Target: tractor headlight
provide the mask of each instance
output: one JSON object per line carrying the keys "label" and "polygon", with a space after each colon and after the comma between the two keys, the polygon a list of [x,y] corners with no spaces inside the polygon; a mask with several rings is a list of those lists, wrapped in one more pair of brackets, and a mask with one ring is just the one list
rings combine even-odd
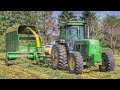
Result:
{"label": "tractor headlight", "polygon": [[60,40],[60,42],[65,42],[65,40]]}
{"label": "tractor headlight", "polygon": [[61,40],[64,42],[65,42],[65,40]]}
{"label": "tractor headlight", "polygon": [[62,40],[59,41],[62,42]]}

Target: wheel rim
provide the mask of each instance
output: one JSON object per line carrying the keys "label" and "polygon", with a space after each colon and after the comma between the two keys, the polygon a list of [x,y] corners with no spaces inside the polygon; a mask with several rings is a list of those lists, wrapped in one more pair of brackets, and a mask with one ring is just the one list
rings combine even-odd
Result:
{"label": "wheel rim", "polygon": [[69,66],[71,70],[74,70],[75,66],[75,61],[73,57],[71,57],[69,62]]}
{"label": "wheel rim", "polygon": [[56,50],[57,49],[53,49],[52,57],[53,61],[52,59],[53,65],[57,65],[58,61],[58,54]]}

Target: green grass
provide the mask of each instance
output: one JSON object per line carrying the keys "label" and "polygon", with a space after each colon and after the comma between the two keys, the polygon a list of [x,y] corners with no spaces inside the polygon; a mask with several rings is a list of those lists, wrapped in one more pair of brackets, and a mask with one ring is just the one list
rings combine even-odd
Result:
{"label": "green grass", "polygon": [[[49,67],[46,68],[46,67],[39,65],[34,65],[29,62],[25,62],[21,64],[13,65],[9,66],[5,66],[5,64],[3,60],[0,60],[0,78],[5,79],[9,78],[10,79],[119,79],[120,77],[120,56],[116,55],[115,54],[116,67],[114,71],[108,72],[100,72],[98,68],[99,67],[93,67],[89,69],[85,69],[83,70],[83,74],[81,75],[70,74],[68,71],[62,70],[54,70]],[[1,52],[2,57],[6,55],[4,53],[2,54]]]}

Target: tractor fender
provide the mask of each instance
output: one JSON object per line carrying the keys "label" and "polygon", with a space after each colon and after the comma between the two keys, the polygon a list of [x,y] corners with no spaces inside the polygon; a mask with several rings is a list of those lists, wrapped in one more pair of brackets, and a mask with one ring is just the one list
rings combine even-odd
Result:
{"label": "tractor fender", "polygon": [[67,43],[64,41],[57,40],[56,43],[59,44],[64,45],[66,48],[67,54],[71,53],[70,52],[69,46],[68,43]]}

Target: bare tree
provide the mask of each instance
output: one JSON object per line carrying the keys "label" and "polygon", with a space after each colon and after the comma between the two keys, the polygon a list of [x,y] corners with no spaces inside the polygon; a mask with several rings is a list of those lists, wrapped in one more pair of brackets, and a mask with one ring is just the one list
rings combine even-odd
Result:
{"label": "bare tree", "polygon": [[56,27],[57,27],[56,20],[57,19],[52,16],[53,12],[54,11],[39,11],[37,12],[38,20],[38,24],[42,37],[43,43],[46,44],[47,44],[48,40],[48,35],[46,35],[47,31],[52,30]]}
{"label": "bare tree", "polygon": [[114,53],[118,38],[120,35],[120,19],[116,16],[110,15],[108,15],[103,19],[102,28],[104,34],[104,38],[106,38],[108,40],[110,48],[113,50],[113,54]]}

